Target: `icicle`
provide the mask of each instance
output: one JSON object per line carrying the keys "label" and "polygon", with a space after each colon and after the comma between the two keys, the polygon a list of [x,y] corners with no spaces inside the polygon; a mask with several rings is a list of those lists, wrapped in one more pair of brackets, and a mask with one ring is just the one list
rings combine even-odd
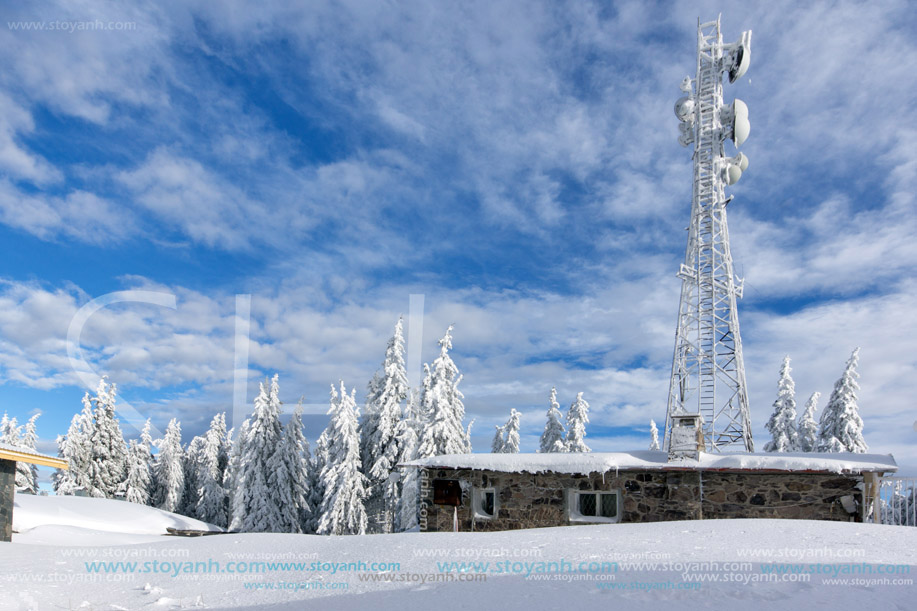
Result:
{"label": "icicle", "polygon": [[453,532],[459,532],[458,528],[457,507],[458,506],[454,506],[453,527]]}

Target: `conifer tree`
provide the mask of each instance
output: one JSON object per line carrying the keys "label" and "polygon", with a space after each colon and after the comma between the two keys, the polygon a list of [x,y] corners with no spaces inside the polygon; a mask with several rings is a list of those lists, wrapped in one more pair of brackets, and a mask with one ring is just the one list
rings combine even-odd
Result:
{"label": "conifer tree", "polygon": [[309,504],[309,494],[307,460],[307,443],[302,432],[302,401],[301,399],[283,434],[283,438],[272,458],[268,484],[278,495],[278,504],[281,510],[281,522],[279,532],[302,533],[308,526],[311,515]]}
{"label": "conifer tree", "polygon": [[457,389],[462,377],[448,352],[452,347],[452,327],[451,325],[439,343],[441,348],[440,356],[434,361],[432,368],[426,366],[421,401],[421,407],[425,418],[417,456],[423,457],[470,452],[470,435],[463,427],[465,411],[462,401],[464,395]]}
{"label": "conifer tree", "polygon": [[823,410],[819,426],[818,452],[842,452],[865,453],[868,448],[862,435],[863,422],[858,413],[858,407],[856,391],[860,389],[856,381],[858,377],[857,370],[859,348],[856,348],[848,360],[841,378],[836,382],[827,406]]}
{"label": "conifer tree", "polygon": [[654,451],[660,450],[658,435],[658,429],[655,421],[651,419],[650,424],[651,444],[650,442],[649,450]]}
{"label": "conifer tree", "polygon": [[197,484],[197,498],[195,510],[196,517],[203,521],[225,528],[228,524],[226,494],[223,483],[225,465],[221,467],[222,456],[225,452],[225,442],[226,434],[225,413],[218,413],[213,417],[199,452],[196,464],[197,470],[195,476]]}
{"label": "conifer tree", "polygon": [[790,357],[786,356],[782,364],[778,386],[778,395],[773,405],[774,409],[772,416],[766,424],[766,428],[772,435],[772,440],[767,443],[764,448],[764,452],[793,452],[798,450],[799,445],[796,427],[797,412],[796,414],[795,386],[791,376]]}
{"label": "conifer tree", "polygon": [[140,440],[131,440],[128,453],[129,461],[126,500],[137,504],[150,505],[152,484],[151,453],[152,440],[150,432],[151,422],[148,418],[141,432]]}
{"label": "conifer tree", "polygon": [[565,441],[565,452],[591,452],[590,448],[584,443],[584,437],[586,436],[585,425],[589,422],[588,415],[589,404],[583,399],[583,394],[581,391],[569,408],[566,420],[567,435]]}
{"label": "conifer tree", "polygon": [[818,426],[815,419],[815,415],[817,408],[817,403],[820,396],[820,392],[814,392],[807,401],[803,412],[799,419],[797,427],[799,450],[802,452],[817,452],[817,432]]}
{"label": "conifer tree", "polygon": [[127,477],[127,447],[115,413],[115,408],[117,389],[114,383],[108,384],[103,376],[96,391],[96,396],[92,399],[93,407],[93,428],[90,438],[91,457],[88,474],[89,486],[89,494],[94,497],[110,499],[125,493],[125,484]]}
{"label": "conifer tree", "polygon": [[159,450],[153,470],[156,492],[156,497],[153,504],[160,509],[175,513],[181,507],[183,494],[185,489],[183,459],[184,455],[181,444],[181,426],[177,419],[173,418],[168,424],[163,439],[157,440],[156,444]]}
{"label": "conifer tree", "polygon": [[272,457],[282,440],[282,430],[279,418],[281,409],[278,377],[276,373],[271,380],[261,383],[259,393],[254,402],[255,406],[243,444],[238,471],[234,479],[235,490],[231,529],[244,532],[283,532],[284,524],[281,515],[280,498],[281,490],[270,487],[269,480]]}
{"label": "conifer tree", "polygon": [[506,433],[506,438],[502,450],[503,453],[518,453],[520,446],[520,413],[514,409],[511,409],[510,418],[504,426]]}
{"label": "conifer tree", "polygon": [[58,456],[68,462],[68,470],[57,470],[52,479],[53,489],[57,495],[73,495],[80,491],[89,491],[89,468],[91,461],[90,440],[93,428],[92,405],[87,392],[82,399],[83,408],[81,412],[73,416],[70,426],[66,435],[57,437],[58,449]]}
{"label": "conifer tree", "polygon": [[409,391],[404,359],[403,321],[399,318],[392,337],[389,341],[381,371],[375,375],[369,386],[364,417],[360,426],[362,468],[369,481],[369,495],[366,501],[371,531],[384,530],[389,525],[394,491],[388,480],[395,468],[396,462],[400,455],[397,432],[399,424],[404,416],[404,407]]}
{"label": "conifer tree", "polygon": [[364,505],[367,480],[361,472],[358,425],[358,411],[353,393],[348,396],[342,381],[340,397],[332,387],[330,414],[331,418],[326,432],[327,452],[320,477],[323,489],[323,496],[317,533],[337,535],[350,534],[364,534],[368,525]]}
{"label": "conifer tree", "polygon": [[203,436],[195,436],[188,444],[185,449],[182,461],[184,480],[184,491],[182,495],[182,503],[177,513],[190,517],[197,518],[197,507],[199,499],[199,491],[200,483],[198,479],[198,474],[201,469],[202,453],[205,440]]}
{"label": "conifer tree", "polygon": [[547,412],[547,420],[544,431],[541,437],[539,452],[543,453],[564,452],[564,439],[565,433],[563,425],[561,421],[562,415],[560,411],[560,406],[556,398],[556,388],[552,387],[550,398],[550,406]]}
{"label": "conifer tree", "polygon": [[503,453],[506,444],[505,427],[500,425],[495,425],[495,433],[492,442],[491,453]]}
{"label": "conifer tree", "polygon": [[[419,494],[419,476],[418,469],[404,466],[400,471],[399,481],[391,484],[392,490],[387,493],[387,501],[390,507],[394,507],[395,519],[394,527],[396,531],[410,530],[418,526]],[[416,430],[416,424],[413,419],[403,419],[399,423],[396,435],[398,440],[399,456],[396,464],[406,463],[416,458],[419,440]]]}

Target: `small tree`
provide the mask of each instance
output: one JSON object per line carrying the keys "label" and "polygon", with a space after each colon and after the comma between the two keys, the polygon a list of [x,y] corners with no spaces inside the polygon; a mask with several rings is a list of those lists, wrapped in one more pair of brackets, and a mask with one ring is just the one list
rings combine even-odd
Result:
{"label": "small tree", "polygon": [[865,453],[868,448],[862,435],[863,422],[859,415],[856,392],[859,388],[857,382],[858,348],[856,348],[848,360],[841,378],[836,382],[827,406],[823,411],[819,427],[818,452],[842,452]]}
{"label": "small tree", "polygon": [[543,453],[564,452],[564,439],[565,433],[563,425],[561,421],[562,415],[560,411],[560,406],[556,399],[556,388],[552,387],[550,397],[550,406],[547,412],[547,420],[544,431],[541,437],[539,452]]}
{"label": "small tree", "polygon": [[765,452],[792,452],[798,450],[799,445],[796,427],[797,412],[796,414],[795,386],[791,376],[790,357],[786,355],[781,368],[778,386],[778,395],[773,405],[774,409],[772,416],[766,424],[766,428],[772,435],[772,440],[767,443],[764,448]]}
{"label": "small tree", "polygon": [[649,450],[654,451],[660,450],[658,435],[658,430],[655,421],[651,419],[650,424],[651,444],[650,442]]}
{"label": "small tree", "polygon": [[505,426],[495,425],[495,433],[492,442],[492,446],[491,453],[503,453],[506,444],[505,431]]}
{"label": "small tree", "polygon": [[591,452],[590,448],[584,443],[584,437],[586,436],[585,425],[589,422],[588,415],[589,404],[583,399],[583,393],[580,392],[570,407],[566,418],[567,430],[567,434],[565,442],[565,452]]}
{"label": "small tree", "polygon": [[815,419],[815,415],[817,408],[817,403],[820,396],[820,392],[814,392],[807,401],[803,412],[799,419],[797,426],[797,430],[799,450],[803,452],[817,452],[817,432],[818,426]]}

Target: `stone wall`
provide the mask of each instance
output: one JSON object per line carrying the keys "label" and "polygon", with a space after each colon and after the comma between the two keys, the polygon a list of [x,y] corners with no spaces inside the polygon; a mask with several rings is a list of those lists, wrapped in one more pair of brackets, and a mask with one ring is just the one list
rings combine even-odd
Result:
{"label": "stone wall", "polygon": [[0,459],[0,542],[7,542],[11,541],[12,533],[12,516],[14,500],[16,462],[8,460]]}
{"label": "stone wall", "polygon": [[[454,479],[463,483],[462,503],[457,509],[459,531],[486,531],[559,526],[583,523],[569,521],[567,509],[567,490],[621,491],[622,497],[621,522],[647,522],[694,519],[739,518],[797,518],[846,521],[851,518],[840,506],[838,498],[852,493],[860,501],[860,491],[855,487],[860,478],[853,475],[786,473],[667,471],[624,471],[585,475],[509,473],[475,470],[429,468],[422,473],[421,480]],[[422,487],[421,531],[451,531],[453,527],[453,507],[433,504],[432,484]],[[498,501],[496,516],[490,519],[478,517],[474,519],[471,504],[473,487],[495,489]]]}

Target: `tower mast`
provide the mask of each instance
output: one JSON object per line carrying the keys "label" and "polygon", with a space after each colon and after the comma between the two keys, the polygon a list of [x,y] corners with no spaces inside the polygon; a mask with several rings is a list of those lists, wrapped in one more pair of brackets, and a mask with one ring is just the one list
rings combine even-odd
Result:
{"label": "tower mast", "polygon": [[750,31],[744,32],[737,43],[723,44],[719,18],[712,22],[698,24],[696,78],[685,77],[681,87],[685,95],[676,102],[675,113],[681,122],[679,142],[684,146],[693,145],[693,190],[691,220],[684,262],[677,274],[682,284],[665,427],[665,449],[669,448],[673,415],[698,412],[703,418],[703,438],[707,452],[718,452],[728,447],[753,452],[746,381],[736,302],[742,293],[742,280],[735,276],[730,249],[725,207],[733,197],[725,197],[725,186],[734,184],[748,165],[747,157],[740,153],[730,159],[725,156],[724,141],[730,138],[739,148],[748,134],[747,106],[739,99],[728,105],[723,102],[723,72],[732,83],[746,72],[750,57]]}

